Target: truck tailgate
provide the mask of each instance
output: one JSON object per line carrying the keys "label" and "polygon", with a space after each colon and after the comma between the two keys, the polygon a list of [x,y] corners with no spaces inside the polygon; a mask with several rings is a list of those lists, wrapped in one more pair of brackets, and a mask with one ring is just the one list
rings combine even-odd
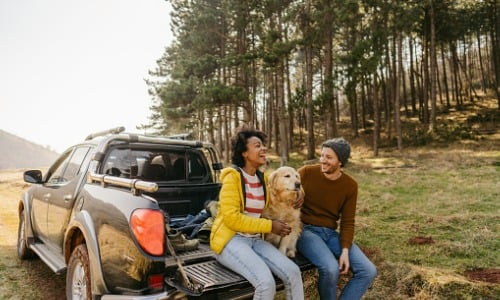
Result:
{"label": "truck tailgate", "polygon": [[[179,253],[178,257],[183,262],[182,267],[190,282],[194,288],[190,288],[183,284],[181,273],[176,267],[176,271],[166,278],[167,284],[180,290],[191,296],[206,296],[212,299],[244,299],[252,296],[254,289],[247,280],[240,275],[228,269],[217,262],[213,253],[206,244],[200,244],[200,248],[196,250],[183,253]],[[312,265],[300,255],[293,260],[298,264],[302,271],[312,268]],[[166,261],[171,268],[176,266],[175,257],[168,257]],[[278,290],[283,288],[281,280],[275,277]]]}

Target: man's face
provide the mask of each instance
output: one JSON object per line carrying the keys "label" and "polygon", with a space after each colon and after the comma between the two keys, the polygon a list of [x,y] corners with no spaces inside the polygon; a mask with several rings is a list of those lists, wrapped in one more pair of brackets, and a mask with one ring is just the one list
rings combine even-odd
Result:
{"label": "man's face", "polygon": [[340,169],[341,167],[341,163],[339,160],[337,155],[331,148],[327,147],[323,147],[321,150],[321,155],[320,159],[321,169],[322,172],[327,174],[331,174]]}

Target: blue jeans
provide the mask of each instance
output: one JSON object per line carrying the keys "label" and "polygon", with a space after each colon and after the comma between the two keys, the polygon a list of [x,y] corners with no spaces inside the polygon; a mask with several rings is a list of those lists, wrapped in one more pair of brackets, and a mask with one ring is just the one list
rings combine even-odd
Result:
{"label": "blue jeans", "polygon": [[226,245],[221,253],[216,256],[217,261],[223,265],[246,278],[254,286],[255,290],[253,299],[273,299],[276,292],[276,284],[272,272],[284,282],[287,299],[298,300],[304,300],[304,295],[303,286],[300,269],[294,262],[284,255],[274,246],[260,238],[253,238],[235,235]]}
{"label": "blue jeans", "polygon": [[[319,275],[318,289],[321,300],[336,300],[336,291],[339,274],[339,265],[337,260],[341,253],[341,246],[338,232],[329,228],[310,225],[304,225],[304,229],[298,241],[297,246],[298,251],[317,267]],[[377,274],[376,267],[354,243],[349,250],[349,263],[353,276],[343,290],[341,294],[340,299],[352,300],[361,298],[370,286]]]}

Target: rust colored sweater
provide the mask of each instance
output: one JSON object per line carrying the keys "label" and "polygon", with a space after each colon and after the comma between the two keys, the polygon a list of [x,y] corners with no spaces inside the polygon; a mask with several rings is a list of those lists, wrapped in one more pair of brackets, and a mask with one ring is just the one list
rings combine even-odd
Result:
{"label": "rust colored sweater", "polygon": [[302,221],[306,224],[317,226],[327,227],[335,230],[339,226],[338,222],[340,219],[340,239],[342,248],[350,248],[353,242],[355,218],[358,188],[357,183],[352,177],[343,172],[342,176],[338,179],[333,181],[326,178],[321,171],[320,164],[316,165],[310,165],[302,167],[298,170],[300,174],[302,183],[305,193],[305,199],[301,210],[302,214]]}

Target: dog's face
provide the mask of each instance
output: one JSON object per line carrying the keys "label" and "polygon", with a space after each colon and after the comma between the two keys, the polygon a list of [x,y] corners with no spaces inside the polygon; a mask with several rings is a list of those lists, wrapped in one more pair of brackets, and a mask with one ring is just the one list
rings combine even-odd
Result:
{"label": "dog's face", "polygon": [[279,194],[285,192],[291,192],[295,193],[299,191],[301,187],[300,175],[294,168],[286,166],[278,168],[269,175],[269,185],[270,191]]}

